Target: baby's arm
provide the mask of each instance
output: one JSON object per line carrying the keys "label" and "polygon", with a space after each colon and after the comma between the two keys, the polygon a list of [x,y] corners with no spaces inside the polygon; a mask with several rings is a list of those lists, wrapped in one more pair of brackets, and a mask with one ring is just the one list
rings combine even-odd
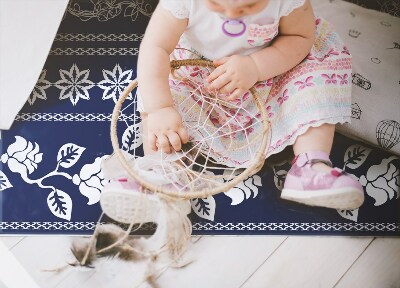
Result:
{"label": "baby's arm", "polygon": [[178,19],[159,5],[154,12],[148,26],[143,40],[140,46],[138,65],[138,77],[139,87],[147,117],[147,130],[148,143],[151,149],[155,151],[159,148],[168,153],[171,151],[171,146],[176,150],[181,150],[181,143],[186,143],[188,139],[187,133],[182,124],[182,120],[179,114],[173,107],[173,102],[169,87],[168,78],[170,70],[170,61],[169,56],[178,43],[179,39],[187,25],[187,19]]}
{"label": "baby's arm", "polygon": [[301,7],[295,10],[286,17],[282,17],[279,24],[280,30],[279,35],[270,46],[254,53],[248,56],[239,55],[235,55],[221,59],[215,60],[214,64],[218,66],[208,79],[211,89],[216,89],[223,93],[232,93],[227,99],[232,100],[241,96],[247,90],[253,86],[257,81],[261,81],[269,79],[286,72],[301,62],[308,54],[314,42],[315,32],[315,20],[312,8],[309,0],[306,0],[305,4]]}
{"label": "baby's arm", "polygon": [[295,10],[287,16],[281,18],[279,27],[280,27],[279,35],[274,41],[271,46],[251,54],[250,57],[253,59],[258,71],[258,81],[266,80],[288,71],[297,65],[307,56],[310,51],[315,39],[315,19],[312,7],[309,0],[306,0],[303,6]]}

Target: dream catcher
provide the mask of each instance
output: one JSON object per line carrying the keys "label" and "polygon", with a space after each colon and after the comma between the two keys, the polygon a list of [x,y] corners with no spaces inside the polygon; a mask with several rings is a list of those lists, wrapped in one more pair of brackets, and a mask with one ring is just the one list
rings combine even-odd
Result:
{"label": "dream catcher", "polygon": [[[83,245],[74,244],[72,250],[82,266],[93,261],[93,257],[107,253],[121,253],[126,250],[124,255],[133,255],[137,258],[151,258],[154,262],[161,258],[167,259],[167,266],[179,266],[184,265],[181,258],[191,234],[191,224],[187,216],[190,212],[190,199],[203,198],[222,192],[226,192],[242,181],[259,171],[263,166],[270,139],[270,128],[263,101],[266,95],[259,95],[255,86],[240,98],[229,102],[227,96],[209,88],[206,78],[215,69],[211,61],[190,59],[171,61],[170,85],[175,107],[182,116],[184,125],[189,135],[189,142],[183,146],[181,151],[168,154],[160,152],[142,157],[138,147],[129,153],[120,149],[117,133],[118,117],[123,113],[127,113],[131,107],[124,107],[124,101],[137,86],[137,81],[133,81],[123,93],[114,109],[111,126],[111,136],[114,154],[103,163],[104,176],[110,180],[123,182],[102,193],[101,203],[104,213],[119,222],[130,224],[127,232],[113,226],[110,231],[105,231],[104,225],[97,228],[90,242]],[[146,222],[154,222],[158,225],[155,234],[146,239],[127,240],[131,229]],[[102,240],[103,245],[99,245],[99,238],[107,234],[114,235]],[[132,188],[118,192],[118,185]],[[137,119],[135,125],[140,123]]]}

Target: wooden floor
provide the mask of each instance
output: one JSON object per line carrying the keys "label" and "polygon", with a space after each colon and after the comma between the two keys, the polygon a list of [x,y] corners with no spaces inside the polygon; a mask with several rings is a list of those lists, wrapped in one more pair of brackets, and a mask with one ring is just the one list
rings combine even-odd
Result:
{"label": "wooden floor", "polygon": [[[254,236],[250,237],[224,236],[193,237],[190,252],[197,260],[190,265],[180,269],[170,268],[160,274],[157,280],[160,288],[214,288],[308,287],[347,287],[396,288],[400,287],[400,238],[340,237],[268,237]],[[14,256],[39,287],[72,288],[76,287],[93,288],[102,288],[149,287],[142,283],[145,264],[133,264],[111,259],[104,259],[97,263],[96,269],[80,268],[68,268],[58,273],[42,271],[63,266],[71,257],[69,250],[71,237],[52,236],[4,237],[0,239],[11,252],[7,254]],[[4,271],[19,280],[23,273],[3,263],[7,257],[0,257],[0,266],[13,271]],[[7,287],[0,280],[0,288]],[[21,288],[16,286],[10,286],[6,288]]]}

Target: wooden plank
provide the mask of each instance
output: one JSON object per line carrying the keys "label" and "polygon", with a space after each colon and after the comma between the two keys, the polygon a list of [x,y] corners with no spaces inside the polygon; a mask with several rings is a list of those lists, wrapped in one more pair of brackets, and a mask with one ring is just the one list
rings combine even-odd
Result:
{"label": "wooden plank", "polygon": [[66,265],[71,258],[70,249],[70,244],[71,242],[70,237],[62,236],[31,236],[26,237],[13,248],[12,252],[22,265],[29,273],[34,280],[43,288],[49,287],[53,288],[57,286],[59,282],[72,272],[72,268],[65,269],[58,273],[52,272],[43,272],[43,270],[50,269],[55,269]]}
{"label": "wooden plank", "polygon": [[3,242],[0,242],[0,277],[1,285],[11,288],[27,287],[36,288],[40,287],[36,282],[25,269],[11,251]]}
{"label": "wooden plank", "polygon": [[[79,287],[79,284],[86,281],[93,275],[96,273],[96,269],[92,268],[76,266],[77,267],[70,267],[66,273],[64,273],[58,277],[58,284],[55,285],[54,288],[64,288]],[[72,263],[77,260],[72,254],[69,249],[71,245],[69,245],[67,253],[59,256],[69,260],[66,261]],[[71,236],[67,237],[70,244],[77,238],[82,238],[82,236]],[[87,236],[84,237],[87,238]]]}
{"label": "wooden plank", "polygon": [[0,239],[0,241],[2,241],[8,249],[11,249],[21,241],[24,237],[22,236],[1,236]]}
{"label": "wooden plank", "polygon": [[[203,236],[200,240],[194,243],[188,251],[189,254],[193,255],[197,258],[195,262],[184,268],[178,269],[174,269],[170,268],[159,277],[157,281],[160,286],[164,288],[173,287],[187,287],[189,282],[191,288],[202,287],[238,287],[265,259],[270,254],[287,238],[285,237],[242,237],[219,237],[221,236],[207,237]],[[101,264],[96,266],[96,273],[87,282],[81,283],[81,287],[93,287],[100,288],[113,286],[114,287],[147,287],[145,283],[141,284],[144,278],[144,274],[146,263],[126,263],[122,264],[115,260],[111,261],[105,261]],[[202,276],[193,281],[193,274],[207,275],[207,277]],[[241,259],[240,263],[236,259]]]}
{"label": "wooden plank", "polygon": [[94,274],[88,279],[77,284],[73,286],[69,286],[69,288],[78,288],[82,287],[91,288],[108,288],[113,287],[124,288],[139,287],[142,282],[143,282],[146,265],[146,262],[135,262],[137,263],[127,262],[116,259],[102,259],[97,261],[95,265],[96,269]]}
{"label": "wooden plank", "polygon": [[[67,288],[78,287],[82,287],[81,284],[85,282],[89,279],[96,273],[96,269],[94,268],[83,268],[75,267],[70,272],[60,276],[58,284],[53,288]],[[98,288],[100,287],[95,287]]]}
{"label": "wooden plank", "polygon": [[[62,287],[69,288],[74,287],[78,288],[83,287],[91,287],[100,288],[117,287],[121,288],[128,287],[147,287],[144,280],[147,266],[147,262],[143,261],[134,263],[121,261],[117,259],[100,259],[95,263],[96,271],[87,281],[79,283],[79,285],[74,285],[68,286],[63,283]],[[191,247],[198,245],[202,238],[198,236],[193,236],[191,239]],[[165,270],[161,270],[159,274],[160,274]]]}
{"label": "wooden plank", "polygon": [[359,287],[367,288],[369,287],[373,288],[378,287],[400,287],[400,238],[376,238],[371,244],[342,278],[335,287],[339,288],[350,287],[355,287],[354,284]]}
{"label": "wooden plank", "polygon": [[[70,288],[74,287],[78,288],[83,287],[91,287],[100,288],[117,287],[121,288],[126,287],[138,287],[143,282],[147,265],[147,261],[133,262],[128,262],[117,259],[103,258],[99,258],[93,265],[95,268],[91,274],[84,280],[81,273],[76,271],[64,279],[56,288]],[[195,236],[190,239],[194,246],[202,237]]]}
{"label": "wooden plank", "polygon": [[287,237],[282,237],[272,236],[268,237],[250,236],[205,236],[191,249],[191,253],[197,258],[196,261],[186,267],[179,269],[174,269],[170,268],[158,278],[158,282],[162,288],[190,287],[193,288],[216,287],[227,287],[231,288],[238,287],[264,262]]}
{"label": "wooden plank", "polygon": [[291,237],[285,241],[265,263],[244,283],[243,288],[276,287],[332,287],[342,276],[373,239],[373,238],[318,237],[317,237]]}

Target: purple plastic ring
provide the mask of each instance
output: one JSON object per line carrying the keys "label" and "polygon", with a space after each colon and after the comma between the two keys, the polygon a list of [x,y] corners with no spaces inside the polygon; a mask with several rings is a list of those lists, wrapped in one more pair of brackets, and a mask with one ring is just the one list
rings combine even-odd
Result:
{"label": "purple plastic ring", "polygon": [[[223,31],[225,35],[232,37],[238,37],[244,34],[247,28],[246,24],[241,20],[232,19],[228,19],[226,20],[225,20],[222,26],[222,31]],[[240,32],[236,33],[232,33],[228,32],[225,26],[228,24],[233,25],[242,25],[243,29]]]}

